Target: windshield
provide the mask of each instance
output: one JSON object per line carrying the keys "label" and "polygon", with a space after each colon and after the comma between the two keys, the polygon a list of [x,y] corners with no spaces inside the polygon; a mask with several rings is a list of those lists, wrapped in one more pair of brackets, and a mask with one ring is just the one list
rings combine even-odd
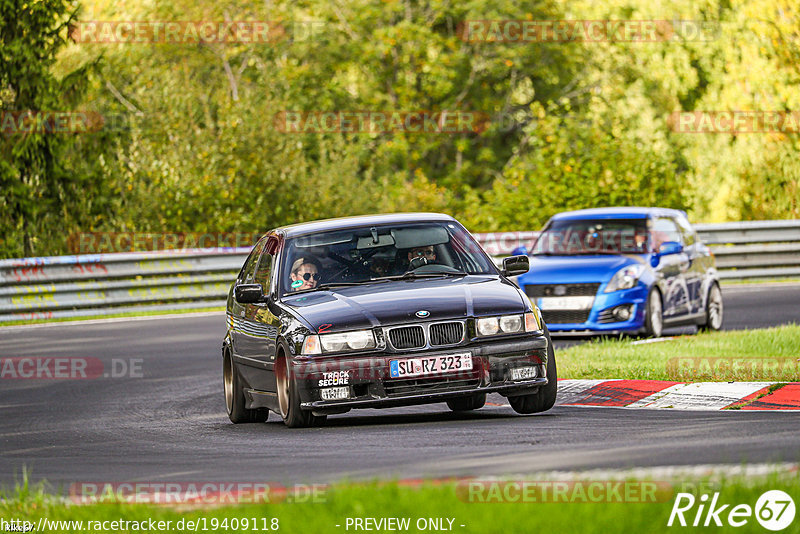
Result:
{"label": "windshield", "polygon": [[360,284],[397,277],[457,276],[467,274],[497,274],[497,270],[478,244],[461,226],[453,222],[374,226],[320,233],[288,239],[285,245],[280,280],[282,294],[315,290],[321,287],[339,284]]}
{"label": "windshield", "polygon": [[541,234],[534,247],[533,255],[577,255],[634,253],[639,255],[648,251],[648,232],[646,219],[603,219],[601,220],[573,220],[553,221]]}

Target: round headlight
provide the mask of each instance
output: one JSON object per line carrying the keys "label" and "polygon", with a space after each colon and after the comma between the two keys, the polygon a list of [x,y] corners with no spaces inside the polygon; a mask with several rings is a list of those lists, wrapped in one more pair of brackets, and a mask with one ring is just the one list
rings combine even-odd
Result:
{"label": "round headlight", "polygon": [[477,329],[479,334],[485,336],[493,335],[498,333],[499,329],[498,319],[495,317],[488,318],[484,318],[478,319],[476,323]]}
{"label": "round headlight", "polygon": [[339,334],[332,334],[330,335],[326,335],[320,336],[321,343],[322,347],[325,352],[336,352],[341,351],[345,349],[347,345],[347,341],[345,337]]}
{"label": "round headlight", "polygon": [[519,332],[522,328],[522,317],[518,315],[512,315],[510,316],[504,316],[500,318],[499,323],[500,328],[503,332],[508,333]]}
{"label": "round headlight", "polygon": [[373,334],[369,331],[358,331],[350,333],[347,344],[351,349],[358,350],[364,349],[371,345],[373,340]]}

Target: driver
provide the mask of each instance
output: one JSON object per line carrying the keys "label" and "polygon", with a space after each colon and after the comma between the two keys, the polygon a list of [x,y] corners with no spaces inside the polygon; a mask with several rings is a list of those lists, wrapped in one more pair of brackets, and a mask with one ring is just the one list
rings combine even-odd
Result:
{"label": "driver", "polygon": [[436,253],[433,246],[432,245],[428,246],[418,247],[411,249],[408,253],[408,258],[409,264],[416,258],[425,258],[426,260],[425,264],[435,263],[436,259]]}
{"label": "driver", "polygon": [[290,272],[291,282],[290,286],[292,291],[298,291],[308,289],[312,289],[316,287],[321,277],[320,272],[320,264],[318,260],[312,257],[300,257],[293,264]]}

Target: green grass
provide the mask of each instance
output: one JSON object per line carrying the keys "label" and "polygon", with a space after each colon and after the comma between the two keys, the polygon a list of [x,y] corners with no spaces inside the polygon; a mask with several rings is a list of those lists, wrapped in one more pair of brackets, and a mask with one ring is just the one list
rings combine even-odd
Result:
{"label": "green grass", "polygon": [[[170,532],[194,531],[187,528],[175,529],[179,521],[202,521],[198,531],[203,532],[203,520],[208,532],[231,532],[231,518],[246,519],[252,522],[248,532],[262,531],[263,519],[271,526],[273,518],[277,518],[280,533],[337,533],[354,532],[353,527],[346,529],[347,518],[384,517],[411,518],[410,532],[418,532],[415,524],[419,518],[453,518],[453,531],[458,533],[571,532],[586,534],[665,532],[676,530],[683,532],[707,532],[708,528],[666,527],[677,492],[684,491],[697,495],[719,493],[719,504],[731,503],[721,519],[725,519],[733,504],[745,504],[754,507],[759,495],[768,490],[780,489],[800,501],[800,479],[795,475],[774,473],[766,477],[659,481],[659,489],[643,502],[588,502],[573,490],[561,495],[559,502],[470,502],[468,489],[457,482],[435,483],[428,482],[416,487],[394,483],[336,484],[326,491],[323,502],[242,504],[217,507],[189,507],[111,502],[77,505],[58,501],[36,489],[20,488],[0,502],[0,518],[30,521],[36,526],[40,518],[69,521],[172,521]],[[734,529],[738,532],[766,532],[752,516],[744,527]],[[784,533],[799,532],[799,516]],[[87,532],[73,528],[63,527],[49,530],[53,532]],[[686,516],[691,522],[697,509],[696,505]],[[228,518],[228,530],[219,525],[224,518]],[[729,526],[721,529],[712,527],[712,531],[728,532]],[[260,529],[252,529],[253,517]],[[129,532],[140,532],[130,527]]]}
{"label": "green grass", "polygon": [[611,378],[692,381],[763,381],[794,382],[800,379],[800,325],[794,324],[766,329],[716,332],[682,336],[655,343],[634,345],[635,339],[597,339],[590,342],[557,351],[559,378],[586,379],[602,379]]}
{"label": "green grass", "polygon": [[175,310],[130,311],[122,313],[103,315],[91,315],[76,317],[66,317],[47,319],[41,319],[17,321],[0,321],[0,327],[5,326],[13,326],[37,324],[67,322],[115,318],[142,317],[151,316],[168,315],[185,314],[189,313],[225,311],[225,306],[220,307],[205,307]]}

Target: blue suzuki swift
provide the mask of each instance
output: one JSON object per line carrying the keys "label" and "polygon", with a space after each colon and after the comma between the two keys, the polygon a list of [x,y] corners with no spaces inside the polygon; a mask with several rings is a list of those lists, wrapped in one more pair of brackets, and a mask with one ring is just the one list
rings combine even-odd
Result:
{"label": "blue suzuki swift", "polygon": [[[557,214],[547,222],[532,251],[529,272],[518,277],[518,284],[538,306],[550,331],[554,333],[638,333],[658,337],[665,327],[695,324],[701,329],[720,330],[723,319],[723,301],[713,255],[699,239],[683,211],[669,209],[628,207],[579,210]],[[521,247],[514,254],[529,252]]]}

